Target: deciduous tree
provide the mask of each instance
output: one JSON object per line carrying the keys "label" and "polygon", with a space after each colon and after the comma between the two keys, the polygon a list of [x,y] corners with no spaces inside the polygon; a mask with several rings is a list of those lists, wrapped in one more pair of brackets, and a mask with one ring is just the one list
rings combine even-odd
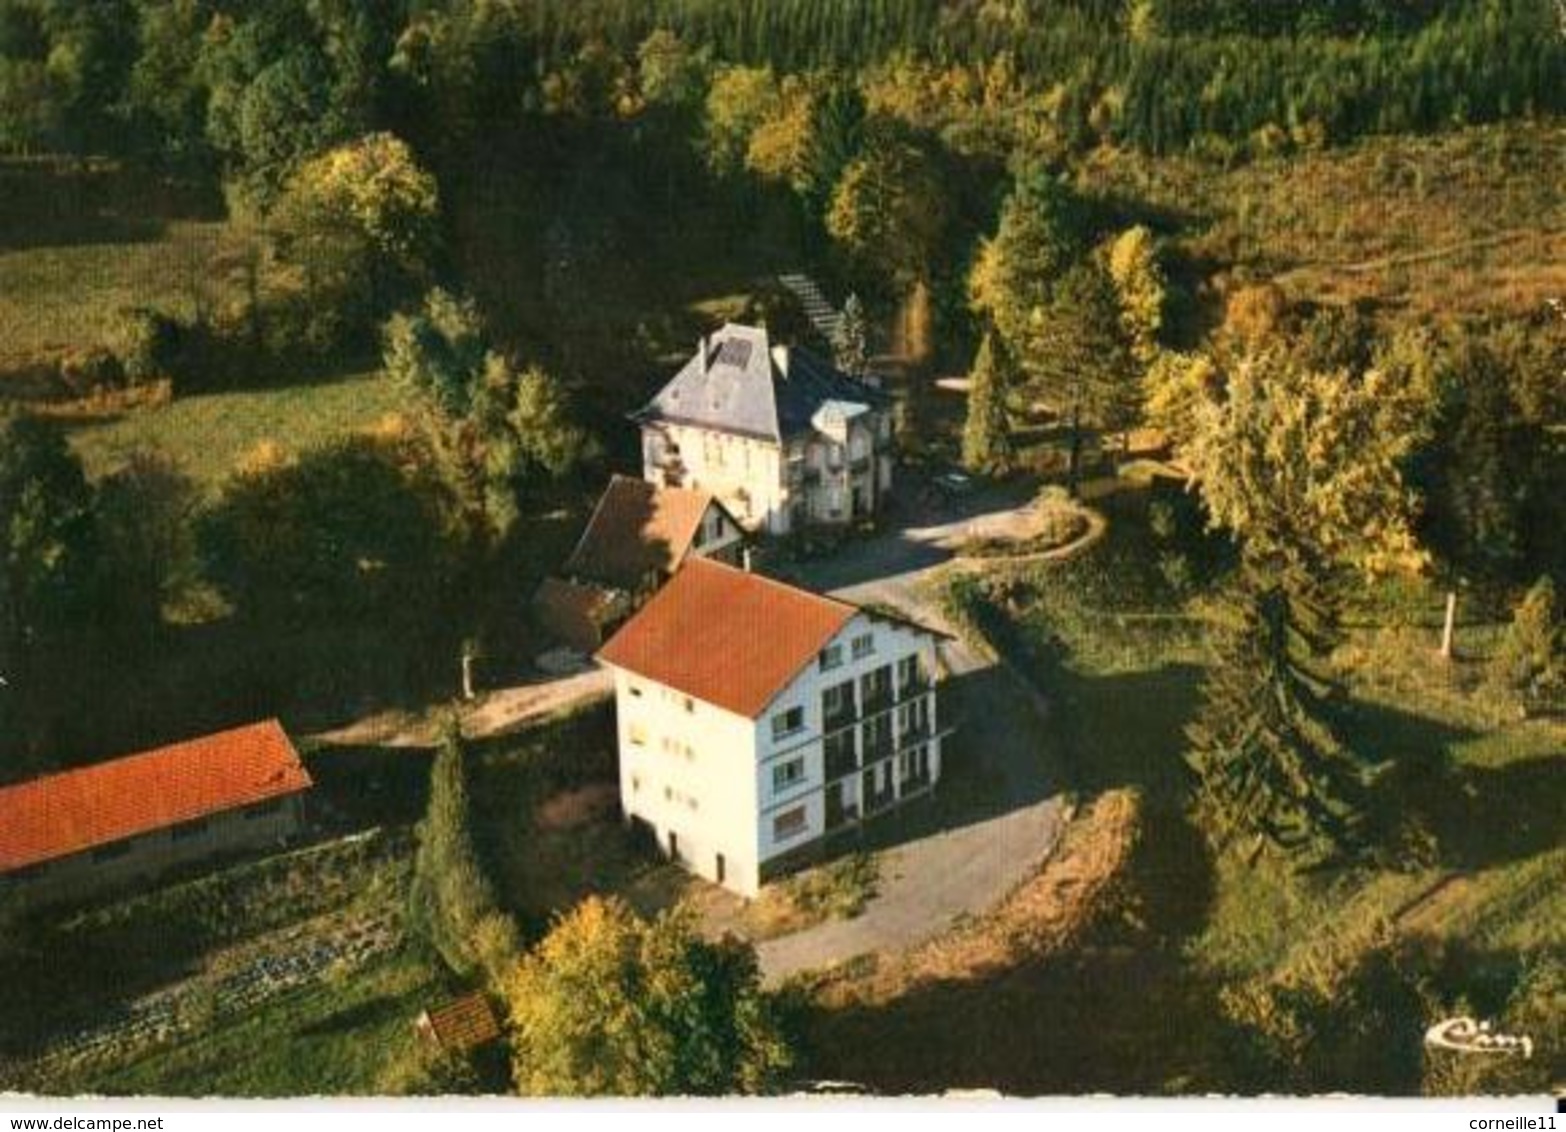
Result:
{"label": "deciduous tree", "polygon": [[929,277],[932,260],[946,221],[947,197],[927,149],[901,136],[884,136],[871,143],[864,154],[848,165],[833,190],[826,218],[826,229],[852,258],[903,293]]}
{"label": "deciduous tree", "polygon": [[776,1087],[794,1060],[770,998],[762,991],[753,948],[730,937],[717,943],[703,939],[687,913],[669,912],[647,923],[616,899],[590,898],[564,917],[522,963],[509,988],[516,1087],[525,1095],[700,1096],[765,1093]]}
{"label": "deciduous tree", "polygon": [[1197,807],[1210,838],[1222,848],[1244,835],[1306,864],[1317,864],[1365,851],[1365,808],[1373,772],[1334,736],[1327,707],[1335,692],[1322,661],[1335,639],[1337,620],[1331,582],[1336,569],[1346,566],[1369,572],[1421,563],[1410,525],[1411,497],[1402,477],[1402,463],[1424,431],[1424,398],[1394,371],[1371,371],[1361,376],[1308,371],[1276,350],[1246,359],[1193,409],[1194,435],[1181,448],[1213,521],[1242,541],[1242,582],[1232,599],[1196,719],[1188,730],[1190,763],[1198,776]]}

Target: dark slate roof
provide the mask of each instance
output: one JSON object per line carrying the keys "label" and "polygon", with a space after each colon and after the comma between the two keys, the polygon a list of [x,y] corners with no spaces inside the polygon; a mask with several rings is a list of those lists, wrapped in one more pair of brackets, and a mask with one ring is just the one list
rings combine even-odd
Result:
{"label": "dark slate roof", "polygon": [[885,394],[847,375],[803,347],[771,346],[765,329],[729,323],[704,341],[701,349],[633,419],[642,422],[667,421],[778,441],[812,431],[812,417],[828,401],[858,402],[878,409],[886,404]]}

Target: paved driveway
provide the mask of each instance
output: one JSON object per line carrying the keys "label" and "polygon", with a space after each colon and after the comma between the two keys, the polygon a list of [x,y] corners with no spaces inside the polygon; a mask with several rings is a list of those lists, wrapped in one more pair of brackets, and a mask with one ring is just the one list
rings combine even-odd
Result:
{"label": "paved driveway", "polygon": [[[941,646],[962,727],[953,752],[965,765],[949,765],[933,800],[913,803],[900,815],[881,819],[889,833],[903,838],[882,852],[880,889],[859,917],[825,923],[757,945],[763,974],[772,983],[796,972],[832,965],[868,952],[907,949],[943,932],[957,917],[984,913],[1030,875],[1052,850],[1065,820],[1061,778],[1051,762],[1043,705],[1013,671],[992,664],[958,639]],[[801,580],[855,602],[892,604],[927,625],[947,627],[920,592],[933,571],[951,558],[952,548],[975,529],[1013,522],[1017,510],[1004,499],[987,508],[981,501],[963,518],[903,529],[846,547],[832,558],[799,571]],[[876,837],[877,823],[870,823],[867,836]]]}

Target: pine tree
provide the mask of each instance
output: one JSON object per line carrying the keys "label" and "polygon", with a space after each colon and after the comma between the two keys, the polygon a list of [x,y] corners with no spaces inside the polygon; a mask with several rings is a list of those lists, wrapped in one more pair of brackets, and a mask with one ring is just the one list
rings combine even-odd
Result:
{"label": "pine tree", "polygon": [[1128,342],[1121,325],[1118,305],[1111,280],[1099,266],[1086,261],[1067,271],[1033,330],[1035,354],[1031,373],[1041,394],[1054,401],[1064,415],[1070,431],[1069,477],[1074,484],[1078,476],[1086,424],[1110,431],[1129,428],[1139,405],[1140,389]]}
{"label": "pine tree", "polygon": [[983,474],[1002,474],[1011,471],[1015,457],[1007,410],[1007,400],[1013,381],[1012,367],[1004,345],[991,333],[986,333],[972,369],[962,449],[963,465],[971,471]]}
{"label": "pine tree", "polygon": [[1214,661],[1203,684],[1198,714],[1187,729],[1188,761],[1197,778],[1195,807],[1199,824],[1220,852],[1246,836],[1254,839],[1255,851],[1272,847],[1304,868],[1351,856],[1365,848],[1365,815],[1370,773],[1337,739],[1325,717],[1334,689],[1315,661],[1335,634],[1330,604],[1305,596],[1310,587],[1270,580],[1248,569],[1239,588],[1226,602]]}
{"label": "pine tree", "polygon": [[1323,662],[1334,642],[1337,622],[1331,579],[1337,567],[1356,566],[1367,572],[1420,561],[1409,526],[1409,499],[1401,474],[1402,461],[1424,433],[1418,388],[1391,371],[1369,371],[1357,380],[1307,370],[1276,352],[1251,357],[1199,400],[1189,415],[1195,432],[1181,447],[1213,520],[1242,541],[1243,585],[1232,604],[1197,716],[1188,733],[1188,759],[1198,778],[1197,810],[1204,828],[1220,849],[1243,833],[1308,865],[1355,855],[1367,847],[1364,816],[1371,776],[1334,737],[1327,706],[1333,692]]}

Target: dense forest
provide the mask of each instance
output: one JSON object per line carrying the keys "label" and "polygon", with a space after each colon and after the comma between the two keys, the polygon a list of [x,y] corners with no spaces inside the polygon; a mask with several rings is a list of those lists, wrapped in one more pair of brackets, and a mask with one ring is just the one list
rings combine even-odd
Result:
{"label": "dense forest", "polygon": [[[1566,107],[1566,47],[1546,0],[1365,0],[1257,5],[1230,0],[1013,0],[999,4],[926,0],[401,1],[370,6],[332,0],[0,0],[0,245],[25,249],[171,223],[223,221],[214,245],[124,306],[86,308],[98,333],[60,347],[80,318],[32,326],[19,288],[17,333],[0,352],[12,397],[165,396],[263,387],[351,369],[382,369],[415,408],[398,473],[357,440],[308,458],[229,481],[217,505],[191,501],[180,469],[142,452],[95,487],[34,421],[16,420],[14,498],[38,475],[62,485],[54,536],[81,551],[11,585],[7,635],[45,686],[67,678],[80,645],[107,631],[115,653],[156,647],[171,600],[196,588],[251,625],[337,608],[373,624],[377,607],[409,616],[408,587],[422,587],[440,638],[486,633],[490,610],[450,611],[487,571],[542,569],[524,519],[547,511],[578,467],[628,445],[621,417],[694,330],[686,304],[737,286],[751,297],[725,311],[805,334],[810,328],[753,277],[793,262],[868,300],[889,350],[914,369],[966,367],[984,340],[988,427],[1000,433],[1023,384],[1040,390],[1073,420],[1072,475],[1084,435],[1166,416],[1193,357],[1297,331],[1312,364],[1363,366],[1419,329],[1445,421],[1407,460],[1427,503],[1420,535],[1456,568],[1522,582],[1553,566],[1552,509],[1541,479],[1554,453],[1553,317],[1536,300],[1507,328],[1483,305],[1430,318],[1374,301],[1323,311],[1268,290],[1263,262],[1180,236],[1209,206],[1157,180],[1183,160],[1222,176],[1320,156],[1378,134],[1405,136],[1500,123],[1483,161],[1548,162],[1549,142],[1522,152],[1509,124],[1546,121]],[[367,588],[352,571],[257,560],[246,550],[284,503],[307,526],[330,504],[335,468],[404,522],[393,546],[368,521],[355,532],[299,531],[297,546],[346,541],[394,565]],[[43,696],[27,750],[99,748]],[[168,529],[150,541],[109,513],[151,493]],[[1002,440],[970,435],[970,464],[1002,471]],[[922,450],[917,382],[903,412],[908,454]],[[1504,392],[1472,375],[1507,372]],[[1041,331],[1037,311],[1065,312]]]}

